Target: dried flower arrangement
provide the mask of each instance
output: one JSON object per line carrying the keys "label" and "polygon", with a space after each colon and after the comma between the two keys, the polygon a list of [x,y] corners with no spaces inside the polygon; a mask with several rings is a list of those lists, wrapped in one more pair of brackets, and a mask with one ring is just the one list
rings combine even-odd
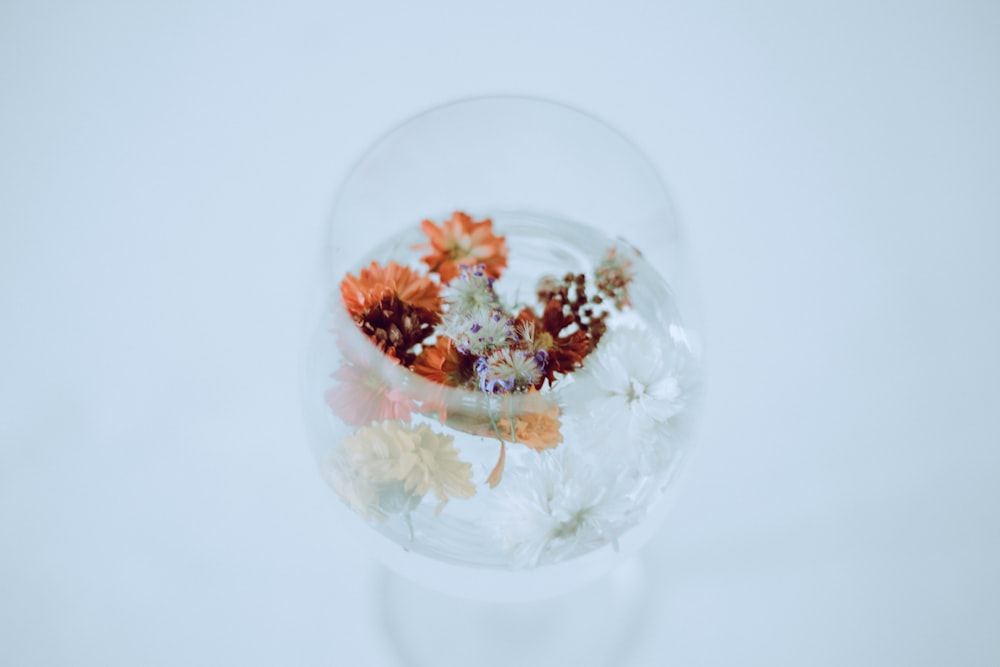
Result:
{"label": "dried flower arrangement", "polygon": [[516,563],[532,565],[571,555],[615,539],[638,519],[635,483],[621,494],[622,474],[600,478],[563,439],[562,426],[566,417],[585,422],[598,440],[627,439],[639,444],[634,457],[641,472],[658,467],[657,448],[640,445],[670,436],[691,395],[682,331],[656,337],[640,327],[608,325],[633,306],[630,291],[635,275],[632,253],[611,245],[591,272],[540,276],[534,288],[536,304],[507,304],[496,289],[507,268],[510,250],[505,236],[496,234],[490,217],[478,221],[461,211],[439,224],[424,219],[420,227],[427,240],[412,247],[423,254],[413,266],[377,261],[343,277],[339,287],[341,302],[355,325],[382,355],[403,371],[443,389],[474,393],[492,407],[486,411],[447,408],[430,393],[417,396],[362,362],[349,360],[332,375],[337,382],[326,394],[327,404],[347,424],[358,428],[344,439],[327,461],[333,486],[350,507],[367,519],[382,520],[394,514],[408,516],[431,491],[437,499],[436,516],[450,499],[471,499],[476,493],[472,464],[460,460],[453,436],[436,432],[429,424],[435,422],[455,432],[499,441],[499,456],[484,480],[491,489],[500,485],[510,443],[538,452],[538,461],[524,460],[518,470],[533,469],[497,490],[502,501],[494,515],[500,539]]}

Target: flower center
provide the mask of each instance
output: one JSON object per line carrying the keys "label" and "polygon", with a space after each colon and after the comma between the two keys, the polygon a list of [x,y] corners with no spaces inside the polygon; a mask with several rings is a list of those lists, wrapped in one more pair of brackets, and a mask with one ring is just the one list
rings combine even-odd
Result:
{"label": "flower center", "polygon": [[543,331],[537,335],[535,341],[535,347],[539,350],[543,350],[547,352],[553,350],[555,343],[553,336],[548,331]]}
{"label": "flower center", "polygon": [[384,381],[374,372],[370,372],[365,374],[361,385],[373,393],[378,393],[385,392],[388,387]]}
{"label": "flower center", "polygon": [[645,395],[647,387],[635,378],[630,378],[630,383],[626,393],[626,397],[629,403],[635,402]]}
{"label": "flower center", "polygon": [[467,236],[462,236],[450,238],[445,251],[450,260],[454,260],[464,258],[470,255],[472,244],[471,239]]}
{"label": "flower center", "polygon": [[567,538],[575,535],[586,518],[587,514],[587,509],[581,509],[567,521],[560,524],[559,526],[552,534],[554,538]]}

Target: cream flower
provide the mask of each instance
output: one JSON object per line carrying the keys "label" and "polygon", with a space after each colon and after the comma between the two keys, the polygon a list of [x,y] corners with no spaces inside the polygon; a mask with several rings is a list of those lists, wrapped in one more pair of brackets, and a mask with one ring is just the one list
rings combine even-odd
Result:
{"label": "cream flower", "polygon": [[619,474],[619,470],[609,465],[585,465],[578,452],[567,446],[525,457],[523,466],[509,466],[502,485],[497,488],[492,522],[502,544],[511,557],[514,566],[528,568],[547,563],[555,563],[609,544],[617,546],[617,538],[642,517],[643,505],[637,502],[633,492],[634,478]]}
{"label": "cream flower", "polygon": [[651,331],[629,327],[608,331],[593,354],[587,358],[582,369],[573,375],[573,382],[562,391],[561,399],[567,414],[584,415],[592,427],[589,432],[600,446],[634,448],[644,466],[662,470],[674,456],[673,443],[679,439],[683,420],[694,398],[693,360],[684,339],[671,335],[655,335]]}
{"label": "cream flower", "polygon": [[435,512],[440,512],[450,498],[469,498],[476,493],[471,481],[472,475],[471,464],[458,460],[458,451],[453,444],[453,437],[437,434],[426,424],[411,426],[395,421],[386,420],[361,428],[344,438],[328,459],[326,470],[334,489],[353,509],[367,519],[385,519],[388,514],[409,514],[429,491],[440,501]]}

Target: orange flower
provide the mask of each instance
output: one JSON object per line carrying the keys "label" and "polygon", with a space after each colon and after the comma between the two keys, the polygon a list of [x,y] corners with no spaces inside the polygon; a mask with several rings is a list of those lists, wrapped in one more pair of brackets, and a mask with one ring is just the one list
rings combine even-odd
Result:
{"label": "orange flower", "polygon": [[[500,451],[498,460],[487,480],[490,487],[494,488],[500,483],[505,465],[507,443],[517,443],[538,451],[556,447],[563,439],[560,432],[559,407],[553,404],[546,405],[536,390],[529,390],[523,399],[534,399],[532,407],[536,409],[502,416],[491,417],[482,413],[454,412],[447,414],[445,423],[452,428],[475,435],[497,438],[500,442]],[[537,409],[538,405],[545,405],[544,409]]]}
{"label": "orange flower", "polygon": [[505,242],[505,237],[494,235],[492,231],[492,220],[488,218],[477,222],[465,213],[456,212],[439,227],[429,220],[424,220],[421,224],[422,231],[428,236],[429,244],[421,244],[414,247],[418,249],[431,249],[431,253],[421,258],[429,267],[431,272],[439,273],[442,283],[446,283],[459,275],[459,266],[483,264],[487,275],[497,279],[507,264],[508,249]]}
{"label": "orange flower", "polygon": [[[558,405],[549,405],[543,410],[518,412],[512,415],[496,416],[492,423],[486,414],[448,413],[447,425],[470,434],[497,438],[503,442],[520,444],[539,451],[555,447],[563,440],[560,430],[559,409]],[[530,391],[528,396],[537,395]]]}
{"label": "orange flower", "polygon": [[391,260],[384,268],[373,261],[368,268],[361,269],[358,277],[348,273],[340,285],[342,298],[349,312],[357,317],[383,300],[386,296],[394,296],[400,301],[418,308],[436,312],[441,311],[440,286],[429,279]]}
{"label": "orange flower", "polygon": [[513,416],[513,439],[511,435],[511,417],[504,417],[497,420],[497,429],[502,440],[522,444],[537,451],[556,447],[563,439],[560,431],[559,410],[558,406],[551,406],[547,411],[523,414],[517,414]]}
{"label": "orange flower", "polygon": [[392,261],[383,267],[374,262],[367,268],[361,270],[358,277],[347,273],[340,286],[343,302],[358,326],[385,354],[408,366],[417,356],[410,351],[432,333],[432,327],[439,323],[441,307],[440,286],[430,279]]}
{"label": "orange flower", "polygon": [[474,359],[468,355],[464,354],[459,351],[451,338],[444,336],[438,336],[434,346],[424,346],[419,356],[412,365],[411,369],[423,377],[434,382],[448,386],[457,387],[467,383],[475,374],[473,365]]}

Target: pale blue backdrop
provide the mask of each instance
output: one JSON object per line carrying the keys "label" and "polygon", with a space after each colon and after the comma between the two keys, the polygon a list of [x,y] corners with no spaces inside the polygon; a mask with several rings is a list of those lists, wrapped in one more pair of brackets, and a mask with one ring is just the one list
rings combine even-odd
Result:
{"label": "pale blue backdrop", "polygon": [[319,479],[304,439],[296,382],[307,290],[337,183],[368,142],[409,114],[459,97],[504,92],[544,96],[584,108],[614,124],[646,150],[668,182],[687,229],[703,292],[710,382],[700,449],[675,510],[652,547],[657,601],[635,656],[640,665],[994,665],[1000,663],[1000,352],[1000,67],[1000,5],[989,2],[618,2],[370,2],[8,2],[0,8],[0,663],[7,665],[384,665],[368,587],[375,568],[328,520],[332,496]]}

